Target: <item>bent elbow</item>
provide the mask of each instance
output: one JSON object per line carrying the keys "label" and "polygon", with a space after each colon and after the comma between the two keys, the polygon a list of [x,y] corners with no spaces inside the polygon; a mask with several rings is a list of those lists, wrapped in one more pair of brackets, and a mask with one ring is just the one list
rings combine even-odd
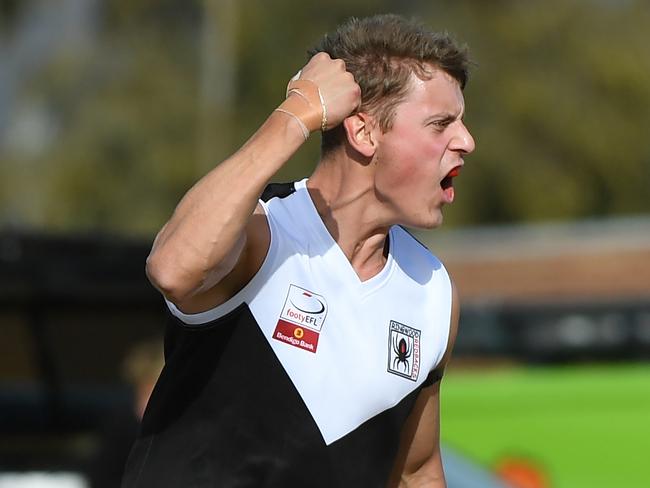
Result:
{"label": "bent elbow", "polygon": [[191,295],[193,288],[188,285],[188,281],[176,267],[158,253],[152,252],[147,259],[145,268],[146,274],[151,284],[163,294],[166,299],[176,304],[181,302]]}

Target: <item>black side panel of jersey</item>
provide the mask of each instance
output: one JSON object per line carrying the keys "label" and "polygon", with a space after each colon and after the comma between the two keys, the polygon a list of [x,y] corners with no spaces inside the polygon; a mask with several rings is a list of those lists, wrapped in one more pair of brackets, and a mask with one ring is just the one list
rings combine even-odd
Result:
{"label": "black side panel of jersey", "polygon": [[327,447],[308,410],[256,323],[248,307],[244,304],[208,327],[194,330],[176,324],[166,339],[173,340],[165,366],[145,412],[139,437],[131,452],[122,487],[127,488],[205,488],[210,487],[235,488],[307,487],[314,488],[377,488],[385,485],[396,455],[401,428],[412,408],[420,389],[414,391],[396,406],[369,420],[347,435]]}
{"label": "black side panel of jersey", "polygon": [[384,487],[388,481],[397,453],[402,428],[413,408],[419,394],[424,387],[430,386],[440,380],[442,376],[439,371],[435,370],[430,372],[425,382],[394,407],[370,419],[354,431],[329,446],[330,454],[337,464],[349,466],[344,478],[337,479],[336,487]]}
{"label": "black side panel of jersey", "polygon": [[338,475],[334,472],[335,482],[331,487],[361,487],[374,488],[385,487],[393,467],[399,446],[401,430],[416,401],[420,387],[406,397],[396,406],[370,419],[355,430],[329,446],[330,455],[335,465],[344,466],[345,470]]}
{"label": "black side panel of jersey", "polygon": [[[231,487],[310,486],[304,483],[304,477],[314,470],[311,459],[323,459],[313,451],[325,448],[316,426],[299,396],[262,334],[247,306],[243,305],[207,328],[192,330],[175,324],[174,344],[146,410],[139,437],[131,452],[122,486],[130,488]],[[303,462],[289,466],[284,459]],[[326,477],[323,486],[335,486]]]}

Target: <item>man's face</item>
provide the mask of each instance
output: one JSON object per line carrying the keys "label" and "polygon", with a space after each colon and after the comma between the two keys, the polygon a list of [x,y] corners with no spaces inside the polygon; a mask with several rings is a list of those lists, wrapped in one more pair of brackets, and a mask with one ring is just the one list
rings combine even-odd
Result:
{"label": "man's face", "polygon": [[452,77],[440,70],[435,70],[433,78],[424,81],[412,75],[410,89],[404,101],[397,106],[392,128],[383,134],[377,129],[375,188],[378,198],[384,203],[397,223],[420,228],[434,228],[442,223],[442,206],[454,200],[454,190],[451,180],[463,164],[463,157],[474,150],[474,140],[461,120],[464,114],[464,98],[458,82]]}

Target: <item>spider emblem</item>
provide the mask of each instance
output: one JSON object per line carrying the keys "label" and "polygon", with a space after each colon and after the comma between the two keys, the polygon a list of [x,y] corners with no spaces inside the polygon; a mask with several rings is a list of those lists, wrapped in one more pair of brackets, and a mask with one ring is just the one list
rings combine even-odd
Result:
{"label": "spider emblem", "polygon": [[388,348],[388,358],[387,370],[388,372],[412,381],[417,381],[420,368],[420,357],[421,353],[420,346],[421,331],[391,319],[389,327]]}
{"label": "spider emblem", "polygon": [[404,372],[407,373],[410,368],[409,358],[411,357],[412,353],[412,348],[403,337],[398,340],[396,334],[392,341],[392,347],[395,354],[392,365],[393,369],[398,369],[401,363],[404,368]]}

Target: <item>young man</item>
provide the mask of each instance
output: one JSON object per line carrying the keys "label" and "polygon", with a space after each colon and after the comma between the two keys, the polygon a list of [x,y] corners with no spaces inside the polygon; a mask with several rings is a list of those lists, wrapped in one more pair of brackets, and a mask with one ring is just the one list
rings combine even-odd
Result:
{"label": "young man", "polygon": [[[434,228],[442,223],[442,207],[455,199],[452,181],[475,144],[463,123],[464,103],[462,92],[467,76],[467,55],[450,40],[394,15],[349,21],[323,40],[308,63],[289,84],[287,98],[240,150],[209,173],[188,192],[157,237],[146,266],[151,282],[163,293],[178,325],[168,331],[165,367],[145,413],[141,434],[127,465],[124,487],[445,487],[439,448],[439,382],[456,334],[458,308],[452,285],[443,265],[400,226]],[[290,185],[267,185],[274,174],[315,130],[324,131],[322,158],[310,178]]]}

